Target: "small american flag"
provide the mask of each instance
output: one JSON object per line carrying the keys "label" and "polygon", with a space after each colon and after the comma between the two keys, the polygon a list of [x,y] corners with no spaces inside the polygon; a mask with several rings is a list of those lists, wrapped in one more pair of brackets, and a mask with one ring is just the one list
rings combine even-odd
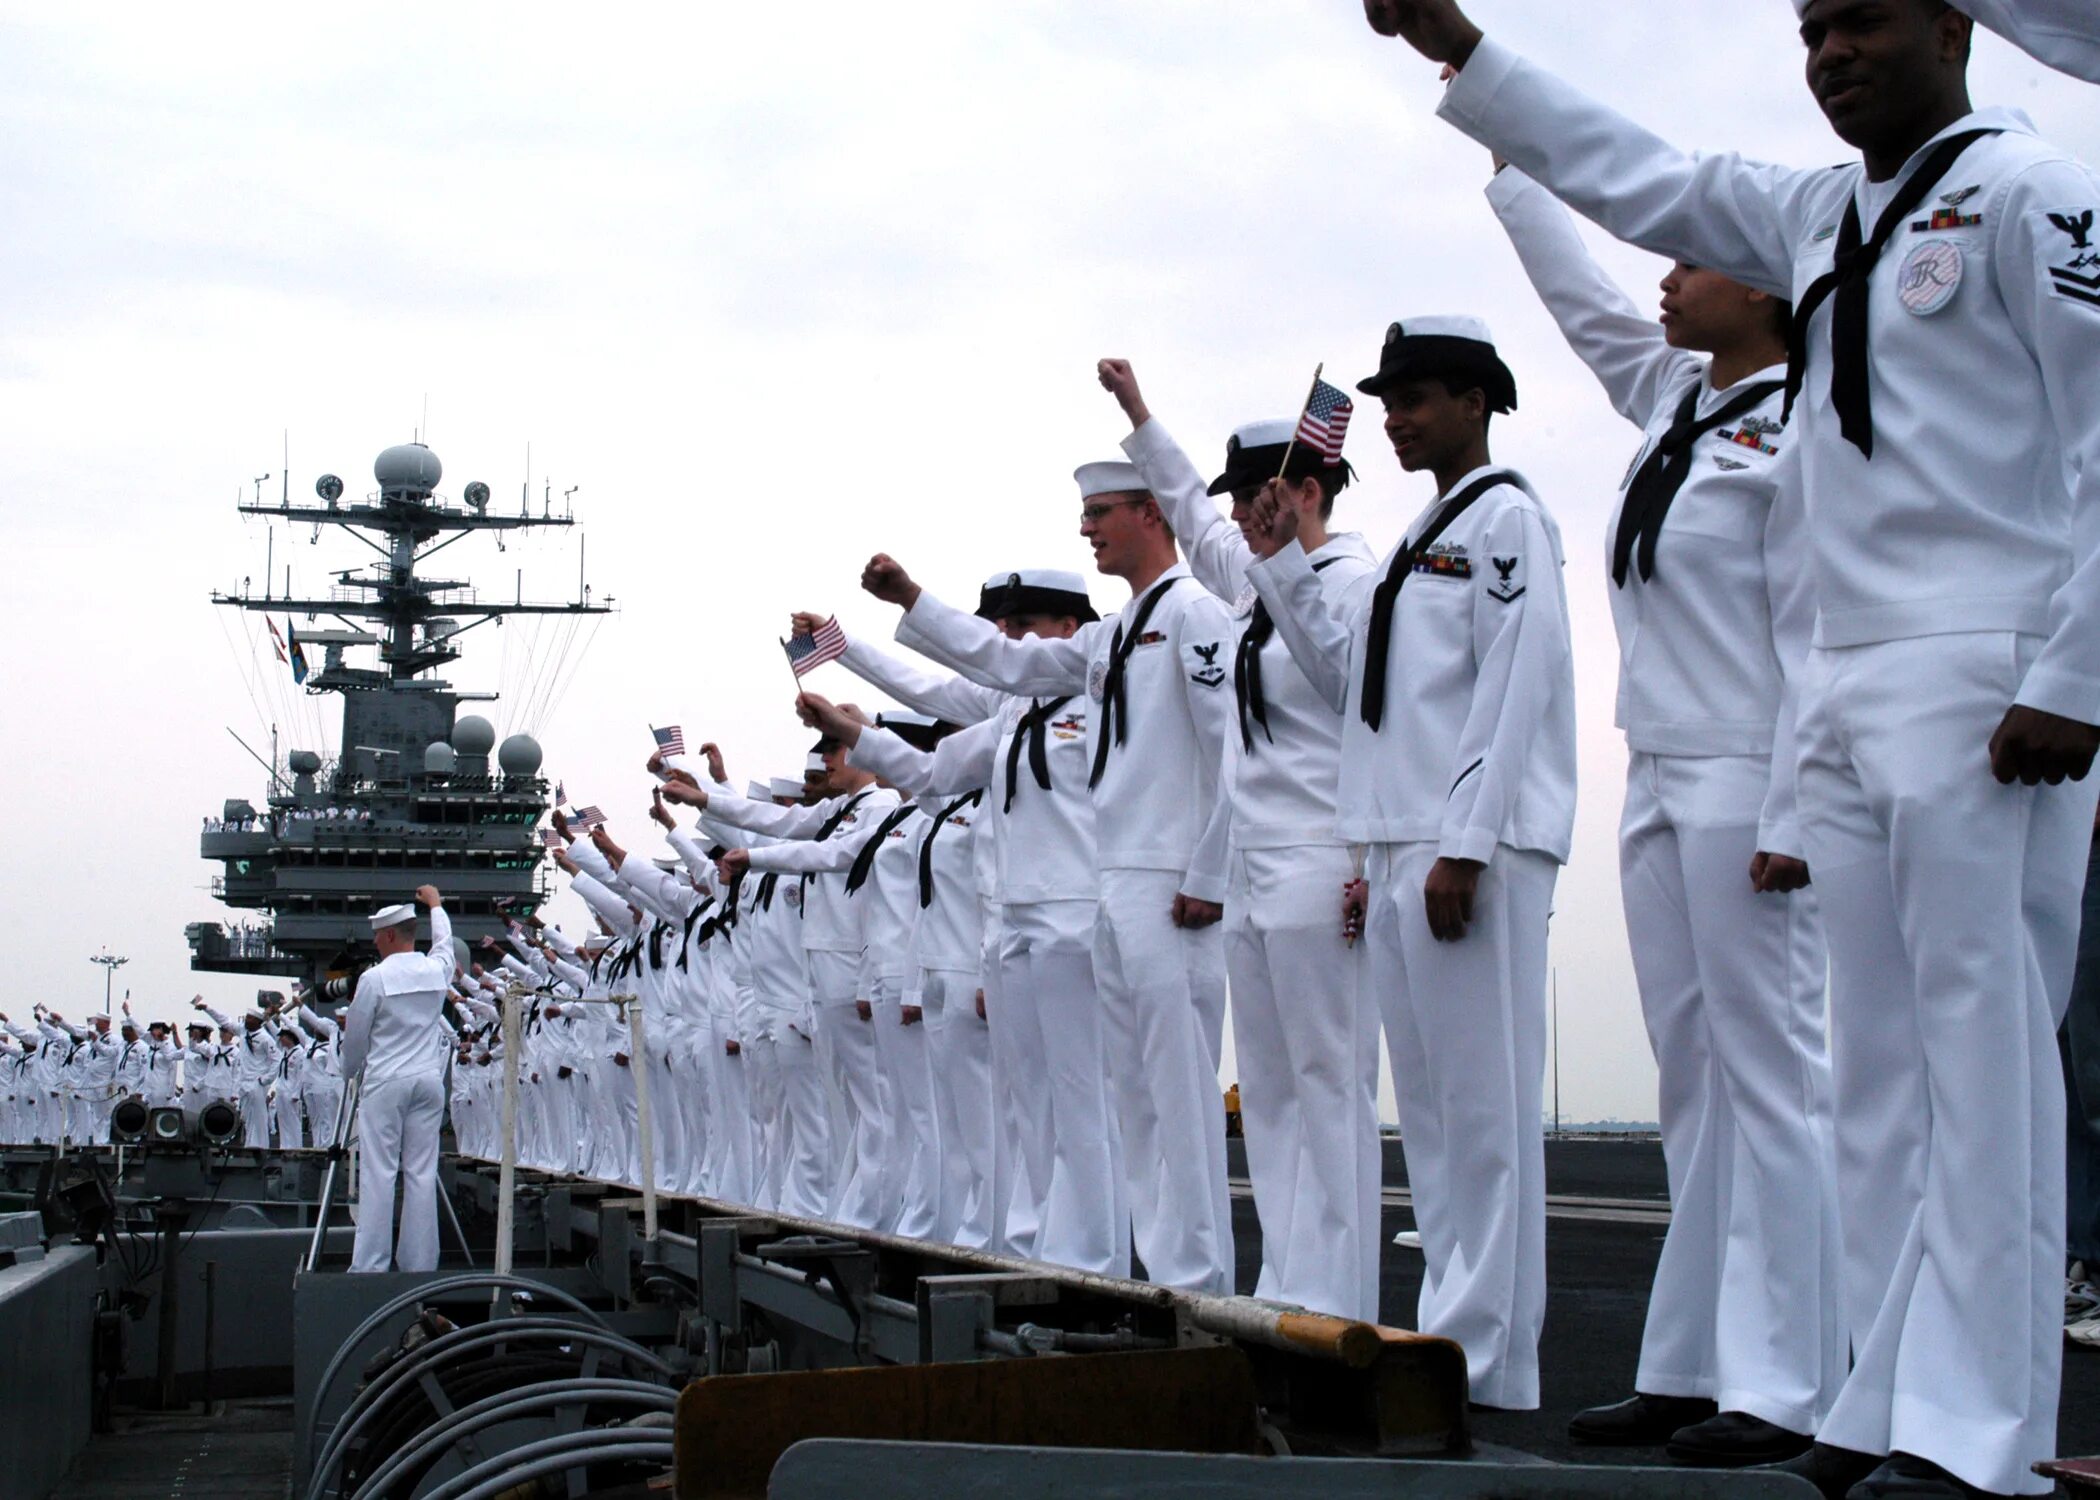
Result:
{"label": "small american flag", "polygon": [[686,754],[681,727],[675,725],[662,728],[653,728],[652,733],[660,753],[665,756],[680,755]]}
{"label": "small american flag", "polygon": [[594,828],[604,825],[607,820],[601,810],[594,806],[585,806],[577,811],[574,817],[568,820],[573,828],[582,833],[587,833]]}
{"label": "small american flag", "polygon": [[849,642],[835,617],[828,619],[811,635],[797,634],[782,642],[794,675],[799,679],[818,666],[843,656]]}
{"label": "small american flag", "polygon": [[567,801],[563,782],[557,781],[554,791],[553,798],[554,806],[558,808],[565,806]]}
{"label": "small american flag", "polygon": [[549,827],[539,830],[540,840],[543,846],[549,849],[559,848],[563,845],[560,835],[555,829]]}
{"label": "small american flag", "polygon": [[1317,379],[1295,435],[1295,440],[1317,451],[1329,467],[1338,464],[1341,459],[1345,435],[1354,411],[1353,401],[1339,389]]}

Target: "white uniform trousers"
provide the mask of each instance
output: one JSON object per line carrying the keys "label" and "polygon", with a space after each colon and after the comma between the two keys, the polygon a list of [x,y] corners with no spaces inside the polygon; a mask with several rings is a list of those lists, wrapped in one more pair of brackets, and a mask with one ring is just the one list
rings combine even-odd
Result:
{"label": "white uniform trousers", "polygon": [[268,1149],[270,1143],[270,1129],[271,1115],[267,1092],[268,1086],[267,1079],[241,1084],[238,1101],[239,1111],[244,1130],[244,1147]]}
{"label": "white uniform trousers", "polygon": [[814,1041],[798,1027],[782,1025],[774,1050],[782,1097],[781,1120],[784,1138],[781,1147],[784,1159],[780,1175],[779,1206],[783,1213],[814,1219],[827,1217],[833,1192],[832,1165],[834,1157],[828,1134],[830,1126],[829,1089]]}
{"label": "white uniform trousers", "polygon": [[918,996],[928,1037],[934,1102],[940,1135],[942,1176],[937,1199],[937,1235],[944,1241],[972,1249],[988,1249],[992,1242],[992,1192],[998,1129],[992,1087],[990,1028],[976,1013],[977,971],[931,970],[923,972]]}
{"label": "white uniform trousers", "polygon": [[1019,1110],[1020,1145],[1030,1183],[1040,1187],[1040,1218],[1032,1258],[1087,1271],[1128,1276],[1130,1233],[1123,1165],[1116,1150],[1102,1000],[1096,986],[1092,950],[1097,922],[1096,902],[1076,900],[1009,904],[1003,915],[1000,1024],[1007,1026],[1014,1054],[1013,1094]]}
{"label": "white uniform trousers", "polygon": [[1635,1389],[1654,1396],[1705,1397],[1802,1435],[1814,1432],[1844,1378],[1848,1349],[1838,1303],[1840,1259],[1824,1012],[1827,966],[1814,889],[1788,896],[1756,894],[1748,878],[1771,767],[1767,757],[1665,757],[1636,753],[1631,760],[1621,833],[1622,893],[1642,1007],[1659,1075],[1659,1109],[1673,1213],[1655,1275]]}
{"label": "white uniform trousers", "polygon": [[1466,1352],[1472,1400],[1491,1407],[1529,1411],[1539,1404],[1537,1346],[1545,1308],[1544,1185],[1541,1111],[1546,1045],[1547,933],[1557,866],[1547,855],[1499,847],[1479,878],[1472,925],[1460,941],[1440,944],[1429,930],[1422,887],[1438,856],[1435,844],[1373,845],[1367,867],[1366,982],[1378,991],[1388,1039],[1413,1206],[1426,1264],[1417,1317],[1420,1331],[1457,1341]]}
{"label": "white uniform trousers", "polygon": [[1991,1492],[2041,1494],[2051,1489],[2028,1466],[2053,1454],[2062,1360],[2061,1297],[2065,1240],[2065,1111],[2055,1030],[2068,1000],[2098,782],[2035,788],[2001,786],[1990,773],[1987,747],[2039,646],[2031,637],[1976,632],[1812,652],[1803,686],[1800,803],[1807,850],[1828,925],[1839,1186],[1854,1367],[1818,1437],[1858,1451],[1914,1453]]}
{"label": "white uniform trousers", "polygon": [[725,1187],[729,1170],[725,1162],[728,1144],[720,1114],[724,1100],[716,1071],[721,1054],[711,1017],[705,1016],[689,1023],[676,1056],[682,1098],[690,1119],[688,1135],[700,1148],[690,1151],[681,1169],[682,1190],[688,1194],[721,1198],[728,1197]]}
{"label": "white uniform trousers", "polygon": [[[360,1097],[358,1129],[361,1163],[352,1266],[353,1272],[428,1271],[436,1268],[439,1258],[437,1172],[445,1098],[442,1076],[434,1072],[384,1079],[366,1086]],[[395,1234],[394,1213],[396,1184],[402,1190],[399,1232]]]}
{"label": "white uniform trousers", "polygon": [[745,1204],[754,1203],[754,1104],[750,1084],[749,1052],[739,1043],[739,1053],[730,1056],[726,1050],[727,1038],[717,1034],[713,1041],[711,1140],[719,1137],[720,1148],[716,1155],[716,1180],[710,1185],[714,1195],[729,1203]]}
{"label": "white uniform trousers", "polygon": [[785,1175],[784,1160],[785,1126],[781,1117],[783,1097],[774,1037],[756,1031],[743,1044],[752,1115],[751,1135],[753,1150],[751,1188],[747,1201],[758,1208],[780,1211],[780,1188]]}
{"label": "white uniform trousers", "polygon": [[1246,1160],[1261,1231],[1262,1265],[1254,1295],[1328,1314],[1377,1322],[1380,1241],[1380,1157],[1376,1107],[1379,1016],[1360,984],[1362,950],[1345,945],[1341,935],[1341,896],[1354,874],[1349,852],[1340,846],[1305,845],[1236,854],[1226,906],[1225,940]]}
{"label": "white uniform trousers", "polygon": [[307,1144],[304,1134],[303,1117],[299,1092],[288,1081],[280,1080],[274,1106],[278,1149],[300,1149]]}
{"label": "white uniform trousers", "polygon": [[870,998],[861,988],[859,959],[843,952],[811,951],[808,956],[817,1015],[816,1045],[838,1108],[832,1115],[848,1132],[845,1143],[833,1142],[834,1183],[828,1218],[856,1227],[886,1229],[895,1217],[897,1185],[893,1182],[888,1092],[877,1048],[874,1023],[860,1018],[857,1002]]}
{"label": "white uniform trousers", "polygon": [[933,1239],[937,1228],[941,1141],[934,1105],[927,1032],[923,1020],[907,1026],[902,1021],[902,976],[877,975],[870,986],[873,1014],[872,1022],[882,1074],[888,1084],[891,1104],[890,1179],[897,1199],[888,1227],[891,1232],[912,1239]]}
{"label": "white uniform trousers", "polygon": [[311,1145],[325,1149],[333,1144],[343,1093],[340,1079],[329,1078],[325,1080],[311,1080],[302,1087],[301,1094],[309,1123]]}
{"label": "white uniform trousers", "polygon": [[1171,910],[1183,876],[1166,870],[1103,869],[1094,943],[1095,974],[1103,1013],[1107,1068],[1114,1089],[1135,1242],[1149,1278],[1158,1284],[1224,1295],[1233,1290],[1234,1263],[1224,1149],[1224,1114],[1217,1074],[1217,1049],[1209,1037],[1211,997],[1223,991],[1222,938],[1215,928],[1193,932],[1174,926]]}
{"label": "white uniform trousers", "polygon": [[1034,1259],[1048,1183],[1047,1172],[1039,1183],[1029,1165],[1026,1123],[1033,1116],[1026,1100],[1030,1090],[1047,1090],[1047,1084],[1026,1046],[1033,1026],[1004,1001],[1005,983],[1003,960],[1008,922],[1004,905],[987,902],[978,982],[985,995],[992,1064],[993,1104],[996,1120],[992,1213],[993,1239],[990,1250],[1024,1259]]}

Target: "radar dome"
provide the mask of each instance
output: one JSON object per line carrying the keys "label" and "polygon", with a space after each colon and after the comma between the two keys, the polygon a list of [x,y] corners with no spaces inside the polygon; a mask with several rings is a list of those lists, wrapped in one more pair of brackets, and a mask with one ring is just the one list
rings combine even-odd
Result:
{"label": "radar dome", "polygon": [[457,756],[452,746],[439,740],[427,746],[423,758],[424,771],[428,774],[451,774],[456,770]]}
{"label": "radar dome", "polygon": [[486,757],[495,746],[496,740],[494,728],[486,719],[476,715],[467,715],[456,720],[451,741],[453,747],[461,756]]}
{"label": "radar dome", "polygon": [[320,771],[322,764],[321,758],[317,753],[303,750],[291,751],[288,758],[289,769],[296,775],[313,775]]}
{"label": "radar dome", "polygon": [[543,759],[542,749],[534,738],[523,733],[510,736],[503,741],[497,752],[498,766],[507,776],[531,776],[539,770]]}
{"label": "radar dome", "polygon": [[383,451],[374,462],[374,474],[383,494],[399,492],[426,493],[434,489],[442,474],[442,466],[434,452],[420,442],[393,446]]}

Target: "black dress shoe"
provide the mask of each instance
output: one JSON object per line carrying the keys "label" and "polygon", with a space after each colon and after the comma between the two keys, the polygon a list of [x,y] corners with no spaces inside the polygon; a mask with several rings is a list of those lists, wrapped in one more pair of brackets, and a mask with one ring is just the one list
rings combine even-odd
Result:
{"label": "black dress shoe", "polygon": [[1673,1433],[1666,1448],[1670,1460],[1693,1467],[1734,1468],[1774,1464],[1795,1458],[1811,1450],[1812,1439],[1744,1412],[1729,1411]]}
{"label": "black dress shoe", "polygon": [[1991,1493],[1970,1485],[1930,1461],[1909,1454],[1895,1453],[1849,1491],[1846,1500],[1973,1500]]}
{"label": "black dress shoe", "polygon": [[1581,1411],[1569,1422],[1568,1433],[1574,1442],[1602,1446],[1640,1446],[1664,1444],[1676,1431],[1714,1416],[1717,1409],[1714,1401],[1704,1398],[1666,1397],[1638,1393],[1626,1401]]}
{"label": "black dress shoe", "polygon": [[1846,1500],[1856,1486],[1876,1471],[1887,1461],[1882,1457],[1815,1441],[1808,1451],[1791,1460],[1767,1466],[1774,1471],[1793,1474],[1814,1484],[1826,1500]]}

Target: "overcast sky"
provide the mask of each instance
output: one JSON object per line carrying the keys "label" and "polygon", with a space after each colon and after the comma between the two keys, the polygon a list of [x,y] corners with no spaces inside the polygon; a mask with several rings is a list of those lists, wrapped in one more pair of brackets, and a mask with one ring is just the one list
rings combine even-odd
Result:
{"label": "overcast sky", "polygon": [[[1206,465],[1239,421],[1291,414],[1317,361],[1353,381],[1396,316],[1484,313],[1520,379],[1522,411],[1496,429],[1497,458],[1525,469],[1562,522],[1576,635],[1583,803],[1554,928],[1567,1114],[1653,1118],[1653,1085],[1620,915],[1615,846],[1625,752],[1610,719],[1616,662],[1604,592],[1603,528],[1635,442],[1537,307],[1482,196],[1485,156],[1434,119],[1435,70],[1365,28],[1357,0],[1022,0],[769,7],[0,5],[0,500],[7,544],[1,776],[20,834],[3,902],[25,944],[0,993],[17,1020],[40,998],[73,1015],[98,1007],[105,943],[142,1013],[173,1014],[199,988],[224,1007],[253,986],[188,972],[182,925],[220,917],[196,843],[200,817],[264,780],[232,738],[335,751],[334,700],[294,696],[250,618],[209,605],[209,590],[262,579],[271,537],[232,508],[260,474],[302,500],[323,471],[367,491],[374,454],[426,425],[452,495],[478,477],[505,503],[573,487],[594,589],[621,607],[594,636],[515,624],[478,631],[452,682],[508,693],[491,717],[542,736],[552,772],[642,846],[648,722],[723,741],[737,778],[796,771],[804,745],[775,641],[791,608],[836,610],[852,630],[886,637],[894,618],[855,586],[867,554],[889,549],[939,592],[963,598],[994,568],[1087,565],[1069,470],[1114,451],[1125,426],[1091,374],[1100,355],[1134,359],[1153,409]],[[1778,0],[1477,0],[1481,23],[1685,144],[1811,166],[1843,159],[1801,86],[1790,7]],[[1976,97],[2020,106],[2074,151],[2100,150],[2100,97],[1980,38]],[[494,592],[565,599],[576,589],[578,536],[457,545],[443,567]],[[1384,551],[1431,492],[1400,472],[1367,416],[1348,450],[1363,477],[1339,517]],[[353,541],[275,531],[276,575],[315,589],[365,555]],[[1644,304],[1662,266],[1594,240]]]}

